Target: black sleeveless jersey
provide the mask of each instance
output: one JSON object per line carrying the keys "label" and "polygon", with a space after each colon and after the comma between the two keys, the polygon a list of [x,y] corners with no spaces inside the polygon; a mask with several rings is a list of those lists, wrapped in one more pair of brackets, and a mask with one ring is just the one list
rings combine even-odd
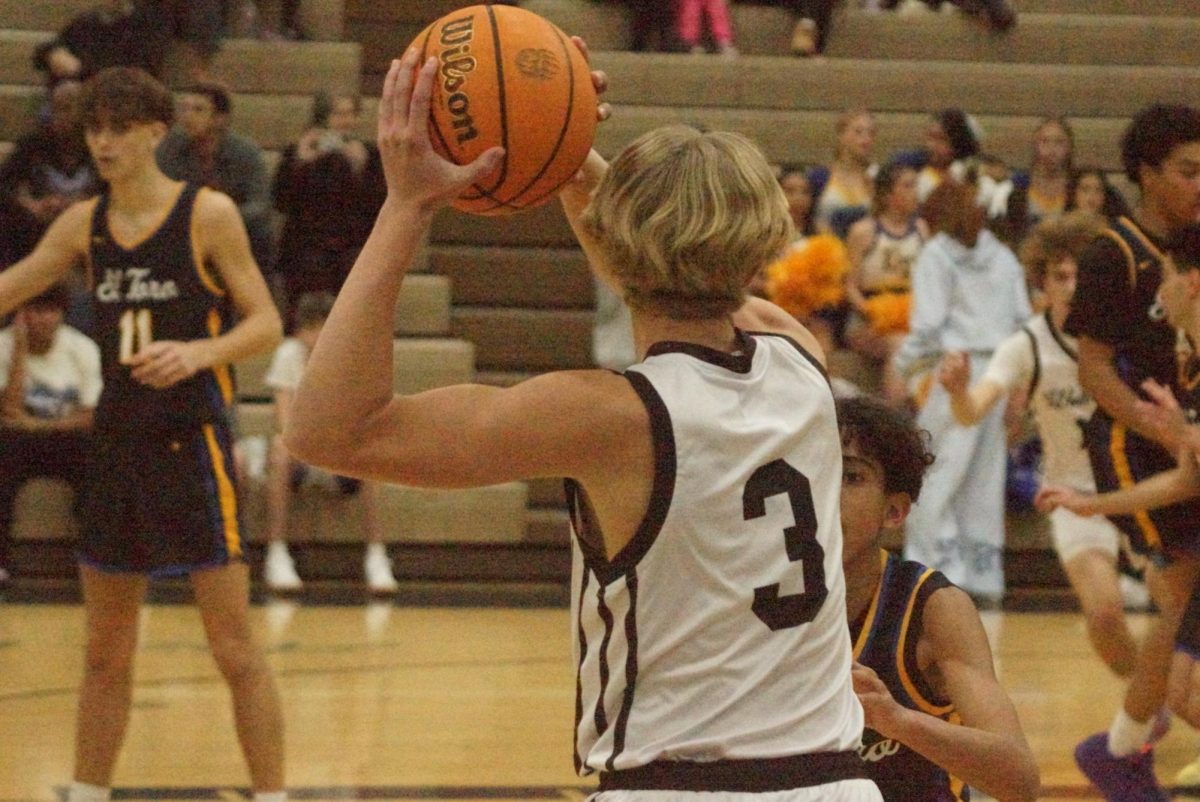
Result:
{"label": "black sleeveless jersey", "polygon": [[186,183],[162,223],[138,242],[121,244],[113,237],[108,224],[109,197],[107,191],[97,199],[91,220],[89,266],[96,321],[94,335],[102,354],[104,387],[97,407],[96,424],[98,431],[158,432],[225,420],[233,397],[233,379],[230,366],[202,370],[181,383],[159,391],[133,379],[129,360],[150,342],[167,340],[186,341],[219,336],[231,326],[230,306],[218,274],[202,261],[195,242],[194,207],[202,187]]}
{"label": "black sleeveless jersey", "polygon": [[[852,626],[855,660],[873,669],[900,705],[955,723],[959,722],[956,710],[949,700],[941,698],[931,687],[918,668],[916,650],[921,632],[924,606],[931,594],[953,584],[938,571],[882,551],[883,575],[875,597],[862,619]],[[906,746],[868,728],[864,731],[860,756],[867,764],[870,778],[877,784],[886,802],[950,802],[970,799],[969,789],[959,780]]]}
{"label": "black sleeveless jersey", "polygon": [[1162,384],[1177,387],[1176,330],[1167,322],[1156,297],[1162,278],[1163,247],[1131,219],[1122,216],[1114,221],[1080,256],[1078,282],[1070,314],[1064,327],[1067,333],[1089,337],[1114,347],[1116,367],[1123,381],[1137,392],[1145,378],[1154,378]]}

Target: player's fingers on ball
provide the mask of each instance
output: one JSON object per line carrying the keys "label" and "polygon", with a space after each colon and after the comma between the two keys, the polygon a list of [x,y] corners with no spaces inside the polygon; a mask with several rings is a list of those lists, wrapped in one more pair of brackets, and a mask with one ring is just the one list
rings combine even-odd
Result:
{"label": "player's fingers on ball", "polygon": [[581,37],[577,35],[572,35],[570,39],[574,46],[579,50],[586,60],[590,61],[590,50],[585,40]]}
{"label": "player's fingers on ball", "polygon": [[408,135],[415,143],[428,143],[429,139],[428,131],[433,83],[437,68],[437,60],[431,57],[422,65],[415,82],[408,110],[408,116],[405,122]]}
{"label": "player's fingers on ball", "polygon": [[612,108],[610,104],[606,103],[600,103],[597,108],[597,120],[603,122],[611,118],[612,114]]}
{"label": "player's fingers on ball", "polygon": [[396,101],[396,94],[403,63],[408,57],[407,53],[404,60],[393,59],[385,78],[378,111],[378,118],[381,129],[389,124],[394,113]]}
{"label": "player's fingers on ball", "polygon": [[609,84],[609,80],[606,72],[602,70],[591,70],[590,77],[593,87],[599,96],[608,90]]}

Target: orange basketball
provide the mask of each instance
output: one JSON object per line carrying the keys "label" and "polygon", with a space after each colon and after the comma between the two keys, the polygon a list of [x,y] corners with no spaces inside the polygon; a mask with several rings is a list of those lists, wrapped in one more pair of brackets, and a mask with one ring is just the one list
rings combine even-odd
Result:
{"label": "orange basketball", "polygon": [[461,211],[485,215],[509,214],[545,203],[581,167],[591,147],[595,131],[597,100],[586,60],[561,29],[532,12],[511,6],[475,5],[447,14],[423,30],[413,43],[425,61],[432,56],[440,61],[431,106],[430,133],[435,150],[458,164],[466,164],[491,147],[503,146],[506,154],[501,166],[451,204]]}

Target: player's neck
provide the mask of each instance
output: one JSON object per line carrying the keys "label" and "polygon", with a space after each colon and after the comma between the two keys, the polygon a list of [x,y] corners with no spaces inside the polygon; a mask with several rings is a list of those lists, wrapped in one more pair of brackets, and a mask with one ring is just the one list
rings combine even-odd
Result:
{"label": "player's neck", "polygon": [[152,166],[147,169],[133,173],[110,183],[110,208],[124,214],[135,215],[140,212],[158,210],[174,195],[177,183],[162,173],[156,167]]}
{"label": "player's neck", "polygon": [[1171,234],[1171,228],[1164,217],[1153,203],[1148,203],[1144,200],[1134,211],[1133,216],[1139,227],[1157,239],[1164,240]]}
{"label": "player's neck", "polygon": [[679,320],[646,312],[635,312],[633,318],[634,335],[637,352],[644,358],[647,351],[654,343],[666,341],[692,343],[727,353],[732,353],[736,348],[736,339],[732,322],[728,317],[715,319]]}
{"label": "player's neck", "polygon": [[846,598],[847,618],[851,624],[861,617],[873,599],[881,578],[882,572],[880,561],[879,550],[873,547],[865,549],[843,568],[846,582]]}

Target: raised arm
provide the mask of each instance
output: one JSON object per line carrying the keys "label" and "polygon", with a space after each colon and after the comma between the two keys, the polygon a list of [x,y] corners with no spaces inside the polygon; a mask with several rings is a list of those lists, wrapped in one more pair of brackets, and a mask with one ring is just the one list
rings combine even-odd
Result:
{"label": "raised arm", "polygon": [[937,689],[954,703],[963,723],[954,725],[934,716],[899,706],[871,670],[861,666],[855,666],[855,687],[865,711],[867,725],[885,736],[902,742],[954,776],[1003,802],[1033,802],[1039,790],[1039,773],[1012,703],[996,678],[986,635],[971,599],[959,588],[949,587],[936,591],[927,602],[918,654],[928,653],[931,665],[927,672]]}

